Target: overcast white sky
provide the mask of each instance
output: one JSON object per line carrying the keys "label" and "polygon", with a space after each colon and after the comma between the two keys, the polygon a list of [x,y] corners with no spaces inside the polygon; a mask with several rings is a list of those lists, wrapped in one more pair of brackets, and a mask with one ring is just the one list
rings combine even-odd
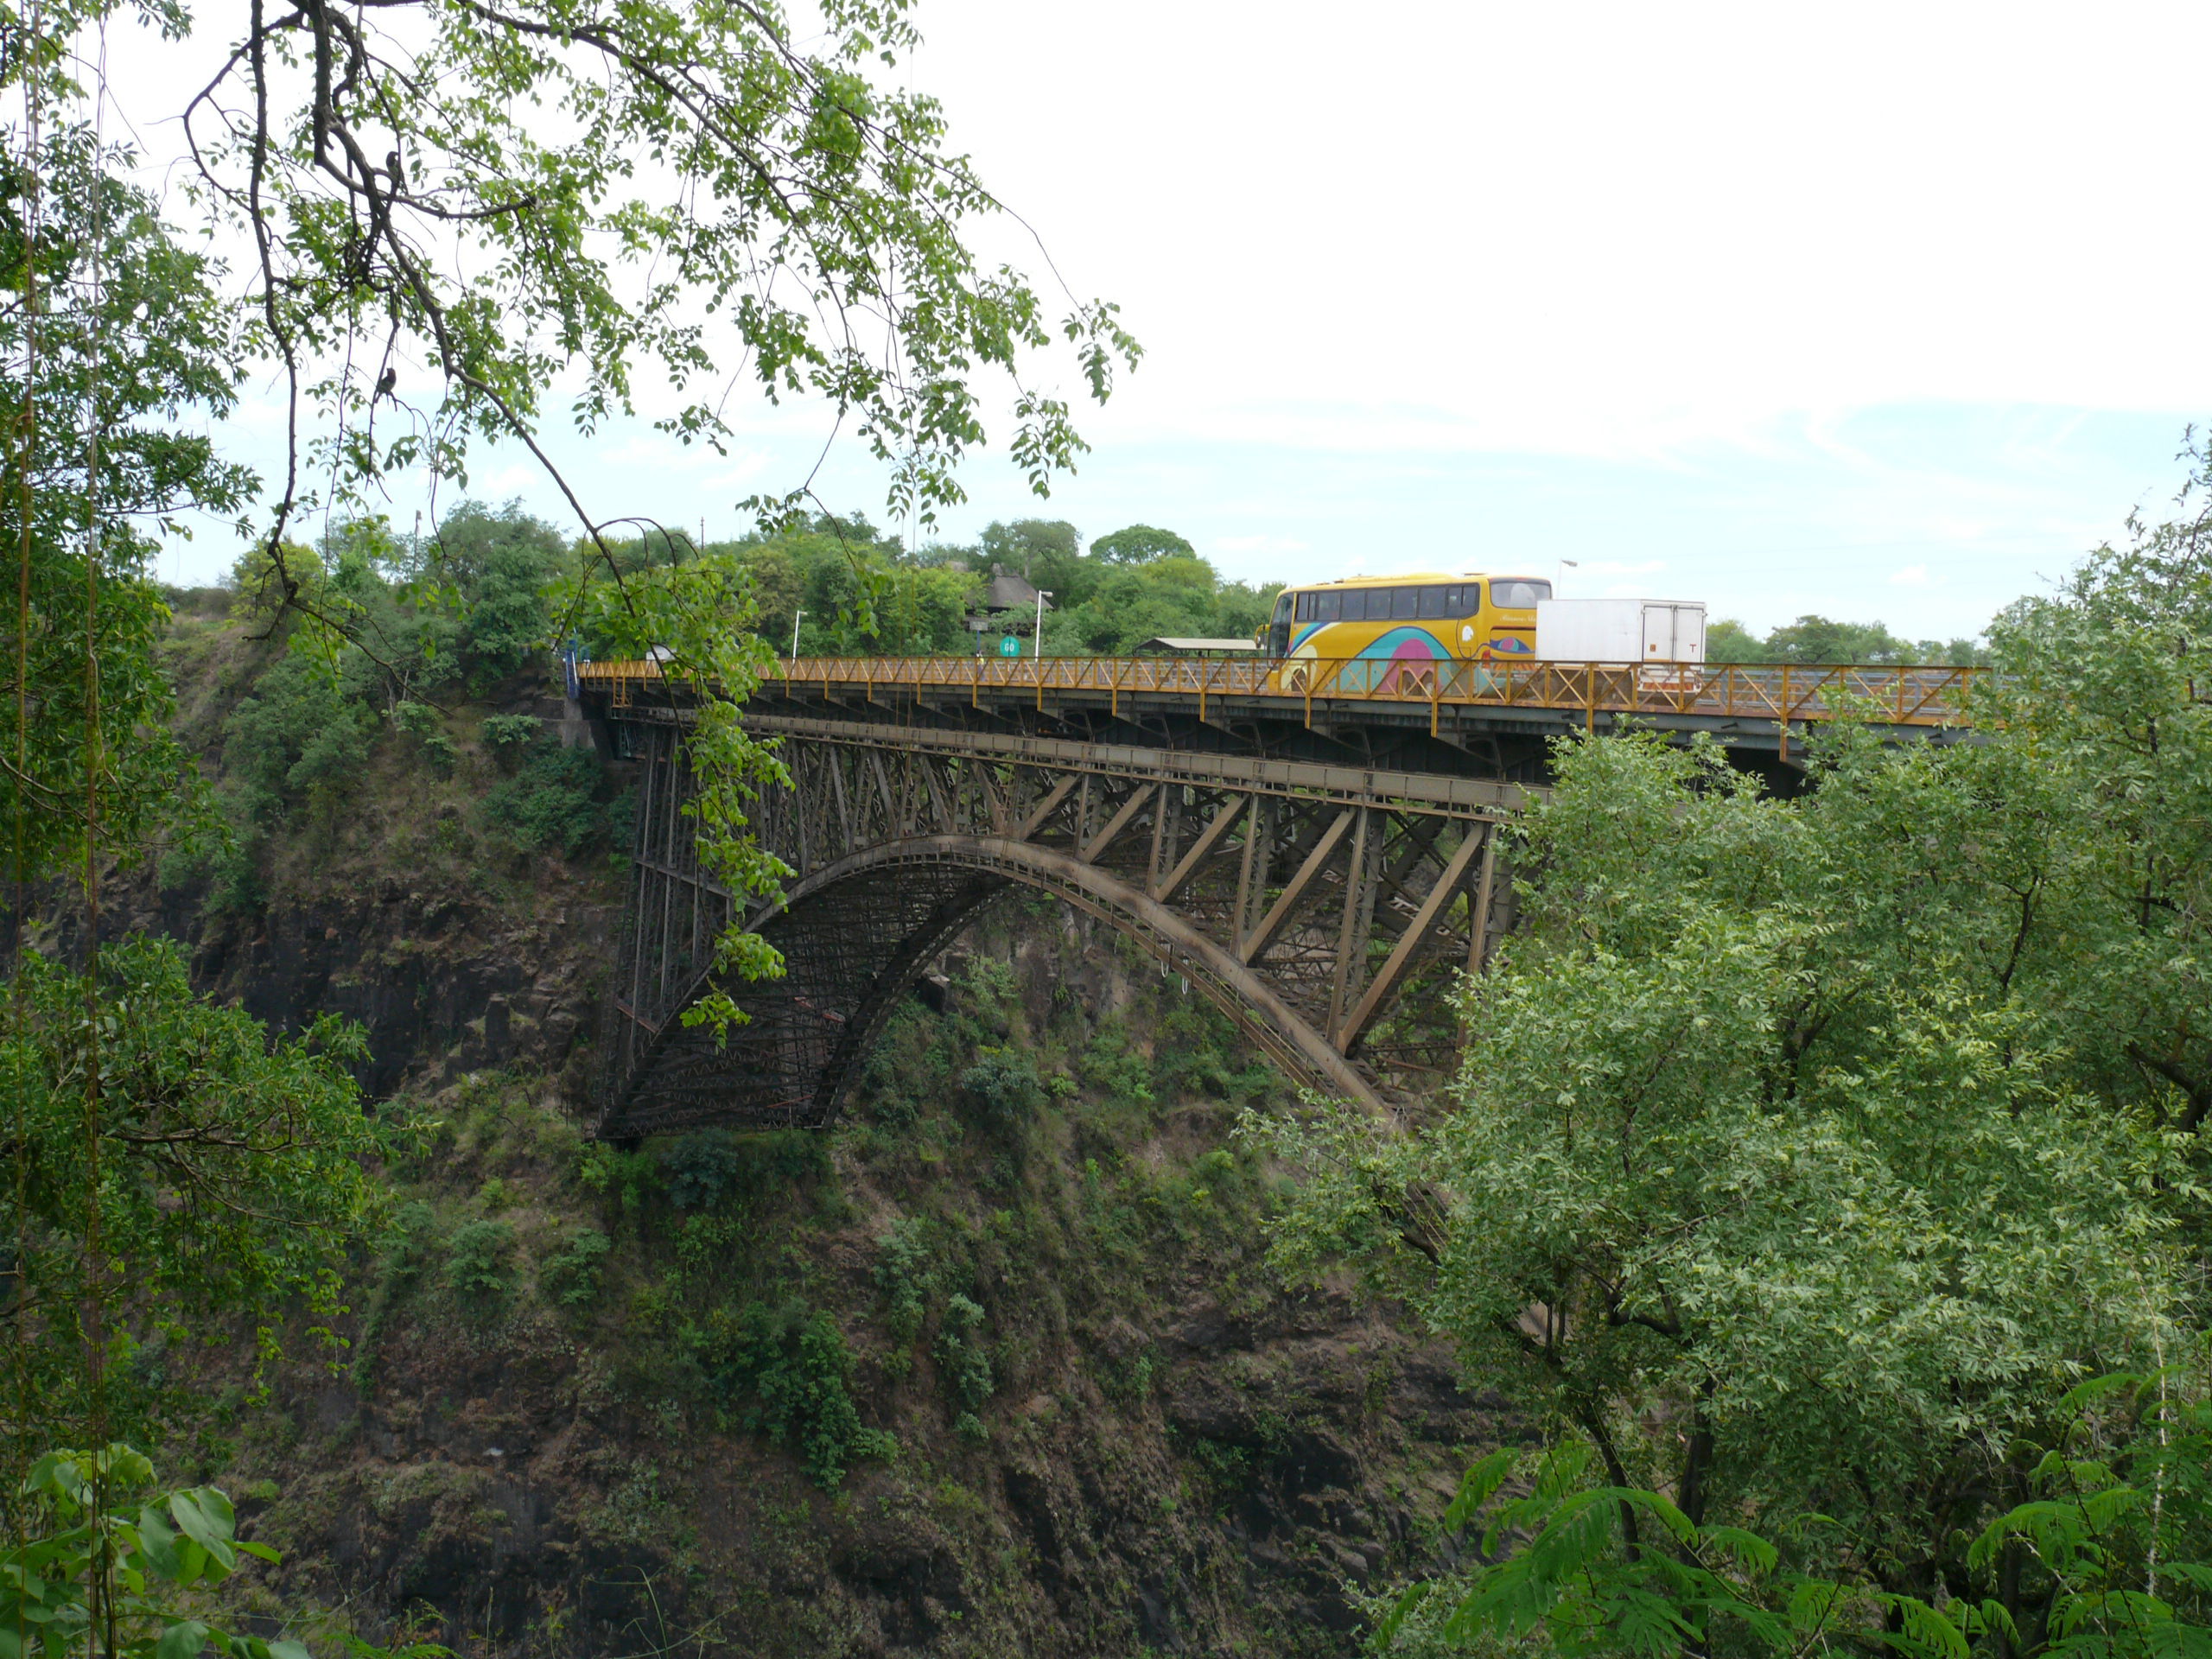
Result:
{"label": "overcast white sky", "polygon": [[[1702,599],[1762,628],[1813,608],[1923,635],[1968,632],[2177,486],[2180,429],[2212,410],[2212,335],[2198,326],[2209,233],[2195,204],[2202,65],[2212,58],[2212,8],[2177,4],[1402,4],[1372,13],[1298,3],[922,0],[926,46],[909,73],[947,104],[956,142],[1037,231],[1075,290],[1118,298],[1149,356],[1109,409],[1087,419],[1095,453],[1045,505],[996,457],[972,469],[973,505],[944,527],[963,540],[994,517],[1065,516],[1092,537],[1137,519],[1180,530],[1229,574],[1262,580],[1414,568],[1560,568],[1572,591],[1641,591]],[[562,448],[601,512],[642,511],[730,533],[738,497],[787,483],[812,460],[804,433],[768,431],[732,462],[681,454],[642,431]],[[883,482],[856,453],[824,474],[831,500],[878,510]],[[480,493],[555,505],[524,468],[499,456],[478,473]],[[168,560],[171,576],[204,576],[233,551],[205,538]],[[138,61],[135,115],[166,86]]]}

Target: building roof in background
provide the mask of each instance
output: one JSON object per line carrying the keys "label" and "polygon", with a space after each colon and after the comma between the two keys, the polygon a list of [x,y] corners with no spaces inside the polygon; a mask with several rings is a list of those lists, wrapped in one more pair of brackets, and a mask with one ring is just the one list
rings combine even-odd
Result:
{"label": "building roof in background", "polygon": [[[990,580],[985,584],[979,603],[982,609],[988,613],[1026,608],[1033,610],[1038,601],[1038,589],[1022,576],[1007,572],[1002,565],[994,563]],[[1053,608],[1048,600],[1046,609]]]}

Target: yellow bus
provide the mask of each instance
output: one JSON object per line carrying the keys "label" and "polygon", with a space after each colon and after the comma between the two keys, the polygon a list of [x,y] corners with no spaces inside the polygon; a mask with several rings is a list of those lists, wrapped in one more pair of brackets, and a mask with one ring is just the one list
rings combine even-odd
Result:
{"label": "yellow bus", "polygon": [[1267,632],[1266,652],[1280,660],[1286,686],[1309,671],[1300,665],[1313,659],[1351,659],[1338,679],[1350,690],[1391,690],[1421,675],[1421,664],[1435,661],[1534,661],[1537,601],[1552,596],[1550,581],[1529,576],[1479,574],[1418,573],[1392,577],[1360,577],[1287,589],[1280,595]]}

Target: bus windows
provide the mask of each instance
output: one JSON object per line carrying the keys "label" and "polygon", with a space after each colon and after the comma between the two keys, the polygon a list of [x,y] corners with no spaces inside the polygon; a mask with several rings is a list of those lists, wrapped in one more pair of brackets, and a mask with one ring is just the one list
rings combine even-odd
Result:
{"label": "bus windows", "polygon": [[1472,617],[1482,609],[1482,589],[1478,581],[1455,585],[1450,591],[1452,595],[1452,608],[1447,613],[1455,617]]}
{"label": "bus windows", "polygon": [[1491,584],[1493,603],[1502,608],[1532,608],[1539,601],[1551,598],[1551,584],[1548,581],[1520,579],[1516,580],[1494,580]]}
{"label": "bus windows", "polygon": [[1389,590],[1391,601],[1390,617],[1394,620],[1414,620],[1418,614],[1421,589],[1414,588],[1402,588]]}
{"label": "bus windows", "polygon": [[1431,585],[1420,588],[1419,615],[1422,620],[1432,620],[1454,616],[1459,613],[1452,607],[1458,590],[1453,588],[1442,585]]}
{"label": "bus windows", "polygon": [[1315,603],[1314,620],[1322,622],[1332,622],[1339,620],[1340,594],[1335,591],[1317,594],[1313,596]]}

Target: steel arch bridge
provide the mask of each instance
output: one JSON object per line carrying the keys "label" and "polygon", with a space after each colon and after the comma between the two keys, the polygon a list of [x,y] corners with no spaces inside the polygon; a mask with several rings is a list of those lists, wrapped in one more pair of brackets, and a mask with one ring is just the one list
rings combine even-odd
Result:
{"label": "steel arch bridge", "polygon": [[1496,855],[1496,826],[1524,794],[1519,786],[1477,779],[1008,734],[919,730],[909,726],[753,715],[748,728],[779,738],[795,785],[763,801],[757,832],[796,871],[782,900],[746,918],[785,957],[785,977],[730,988],[751,1020],[719,1041],[681,1016],[713,987],[713,942],[732,917],[731,895],[701,866],[685,806],[695,787],[686,760],[683,709],[632,709],[620,739],[640,769],[632,886],[597,1096],[597,1133],[617,1140],[708,1122],[816,1127],[832,1120],[881,1027],[929,963],[994,899],[1019,887],[1048,893],[1110,925],[1207,997],[1296,1082],[1378,1109],[1394,1073],[1447,1065],[1454,1041],[1450,1014],[1431,997],[1418,1020],[1402,1018],[1409,986],[1480,964],[1511,903]]}
{"label": "steel arch bridge", "polygon": [[684,805],[695,787],[684,758],[689,696],[649,661],[572,669],[569,730],[638,768],[632,884],[594,1101],[597,1133],[617,1141],[706,1122],[821,1126],[833,1119],[875,1036],[928,963],[993,899],[1020,887],[1048,893],[1111,925],[1211,1000],[1295,1081],[1376,1109],[1403,1083],[1449,1067],[1459,1035],[1440,988],[1458,970],[1478,970],[1510,918],[1510,889],[1497,855],[1497,827],[1546,779],[1550,740],[1632,721],[1682,742],[1703,734],[1782,790],[1793,788],[1802,735],[1840,712],[1884,723],[1892,741],[1967,741],[1978,671],[1922,667],[1749,668],[1680,664],[1279,664],[1185,659],[823,659],[788,662],[754,693],[745,723],[779,740],[795,784],[760,804],[758,834],[797,871],[781,902],[741,918],[783,954],[784,978],[728,988],[751,1019],[721,1043],[682,1018],[711,988],[712,944],[733,917],[732,896],[701,868]]}

